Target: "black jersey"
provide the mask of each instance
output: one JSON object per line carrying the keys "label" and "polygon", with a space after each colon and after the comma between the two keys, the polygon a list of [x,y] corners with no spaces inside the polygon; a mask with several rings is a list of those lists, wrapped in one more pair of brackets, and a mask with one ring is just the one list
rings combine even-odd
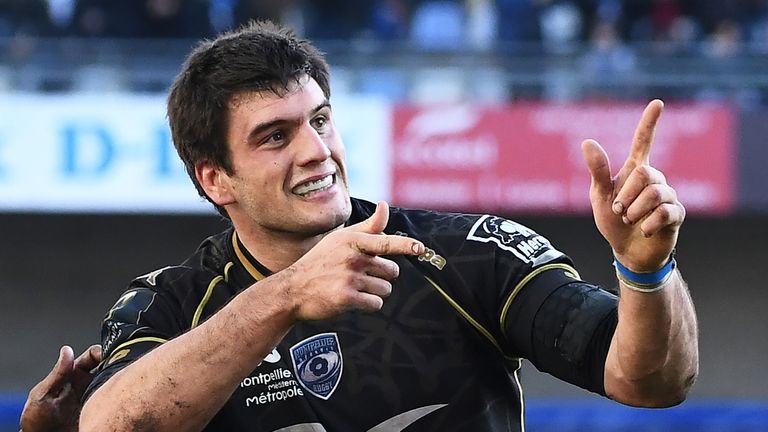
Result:
{"label": "black jersey", "polygon": [[[600,351],[595,361],[585,361],[584,350],[598,338],[592,336],[608,316],[615,315],[615,297],[579,282],[570,260],[541,236],[518,223],[494,216],[446,213],[392,208],[386,233],[407,235],[423,242],[427,251],[420,257],[393,256],[401,271],[380,312],[350,311],[327,321],[297,322],[280,343],[250,375],[244,377],[231,398],[205,429],[213,431],[376,431],[524,431],[523,395],[519,375],[522,358],[529,358],[539,368],[595,392],[603,393],[602,370],[606,350]],[[206,240],[194,255],[180,266],[166,267],[136,279],[106,316],[102,329],[103,361],[88,394],[142,354],[200,324],[240,292],[271,273],[248,254],[233,228]],[[371,216],[376,205],[354,198],[350,225]],[[579,295],[559,296],[569,300],[552,302],[553,293],[565,290]],[[579,323],[568,327],[557,314],[575,317]],[[586,315],[577,311],[585,304],[598,304]],[[612,326],[601,339],[610,338]]]}

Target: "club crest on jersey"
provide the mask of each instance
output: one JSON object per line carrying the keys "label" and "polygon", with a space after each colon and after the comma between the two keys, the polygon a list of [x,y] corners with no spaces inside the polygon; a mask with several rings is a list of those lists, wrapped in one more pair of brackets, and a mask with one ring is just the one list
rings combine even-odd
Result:
{"label": "club crest on jersey", "polygon": [[467,236],[468,240],[488,243],[492,242],[497,244],[500,248],[511,252],[522,261],[536,266],[546,263],[564,255],[554,248],[548,240],[534,231],[516,222],[490,215],[483,215],[474,225]]}
{"label": "club crest on jersey", "polygon": [[329,399],[339,383],[343,368],[343,361],[338,338],[336,333],[322,333],[303,340],[290,348],[291,359],[299,382],[308,392],[324,400]]}

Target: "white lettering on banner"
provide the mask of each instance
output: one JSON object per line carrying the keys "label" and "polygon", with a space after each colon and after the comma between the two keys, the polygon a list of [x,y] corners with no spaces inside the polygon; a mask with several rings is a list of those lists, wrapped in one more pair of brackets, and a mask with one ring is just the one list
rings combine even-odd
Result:
{"label": "white lettering on banner", "polygon": [[[569,148],[569,160],[578,167],[584,165],[580,149],[580,143],[586,138],[594,138],[605,148],[610,160],[625,160],[628,151],[628,147],[642,111],[642,106],[609,106],[566,105],[562,106],[545,106],[532,109],[530,117],[532,126],[543,134],[562,134],[567,142],[572,144]],[[685,109],[666,108],[656,132],[652,154],[654,165],[663,167],[669,163],[673,149],[673,143],[686,142],[685,136],[703,134],[711,127],[713,112],[707,108],[697,107],[689,107]]]}
{"label": "white lettering on banner", "polygon": [[481,110],[468,106],[459,106],[455,107],[439,107],[424,110],[411,119],[405,129],[405,140],[398,147],[398,162],[406,166],[429,166],[433,168],[439,168],[463,170],[483,168],[495,164],[499,153],[499,145],[495,135],[474,131],[481,119]]}
{"label": "white lettering on banner", "polygon": [[718,188],[710,182],[689,180],[674,180],[675,189],[681,201],[685,203],[685,207],[689,210],[707,209],[711,203],[711,198],[716,192]]}
{"label": "white lettering on banner", "polygon": [[400,150],[398,156],[403,164],[407,166],[421,166],[428,165],[434,168],[467,169],[475,169],[485,167],[495,163],[498,156],[498,148],[496,140],[490,134],[481,136],[467,137],[452,136],[442,137],[435,137],[421,142],[409,141]]}
{"label": "white lettering on banner", "polygon": [[[511,106],[468,106],[457,108],[440,108],[402,105],[395,108],[393,144],[395,151],[392,185],[393,200],[397,205],[409,207],[431,206],[477,212],[514,210],[582,212],[589,211],[589,174],[582,157],[580,143],[586,138],[595,138],[603,145],[612,161],[626,160],[634,130],[642,112],[642,105],[608,103],[600,104],[546,104],[524,103]],[[733,150],[735,142],[734,111],[727,106],[686,104],[673,104],[667,107],[657,132],[650,163],[668,174],[670,185],[677,188],[682,201],[698,212],[727,211],[734,205],[735,161]]]}
{"label": "white lettering on banner", "polygon": [[426,207],[433,206],[466,206],[471,204],[474,197],[472,193],[472,182],[464,180],[407,180],[401,187],[400,195],[408,202],[422,203],[420,204]]}
{"label": "white lettering on banner", "polygon": [[554,180],[529,180],[505,178],[484,177],[478,181],[476,191],[477,196],[481,197],[483,202],[493,208],[513,208],[522,209],[545,208],[549,207],[556,208],[562,207],[568,198],[567,191],[562,182]]}
{"label": "white lettering on banner", "polygon": [[470,206],[475,198],[471,181],[457,180],[438,180],[416,179],[410,179],[401,185],[401,191],[399,192],[406,202],[411,203],[418,203],[426,207],[431,205],[464,206]]}

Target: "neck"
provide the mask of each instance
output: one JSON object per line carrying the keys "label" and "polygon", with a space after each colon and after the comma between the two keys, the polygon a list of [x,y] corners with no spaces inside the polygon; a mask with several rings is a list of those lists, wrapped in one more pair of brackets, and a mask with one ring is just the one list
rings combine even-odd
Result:
{"label": "neck", "polygon": [[239,224],[233,221],[238,237],[250,254],[261,264],[274,273],[281,271],[293,264],[317,244],[328,232],[310,236],[293,233],[269,231],[261,229],[255,229],[247,224]]}

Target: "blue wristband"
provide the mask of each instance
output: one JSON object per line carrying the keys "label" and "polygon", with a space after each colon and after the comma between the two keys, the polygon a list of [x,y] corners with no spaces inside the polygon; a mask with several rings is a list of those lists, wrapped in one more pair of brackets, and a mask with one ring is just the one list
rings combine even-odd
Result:
{"label": "blue wristband", "polygon": [[625,280],[638,285],[645,286],[654,286],[663,283],[674,270],[676,266],[676,262],[674,257],[670,257],[669,261],[660,269],[654,272],[646,273],[639,273],[631,271],[614,258],[613,264],[618,272]]}

